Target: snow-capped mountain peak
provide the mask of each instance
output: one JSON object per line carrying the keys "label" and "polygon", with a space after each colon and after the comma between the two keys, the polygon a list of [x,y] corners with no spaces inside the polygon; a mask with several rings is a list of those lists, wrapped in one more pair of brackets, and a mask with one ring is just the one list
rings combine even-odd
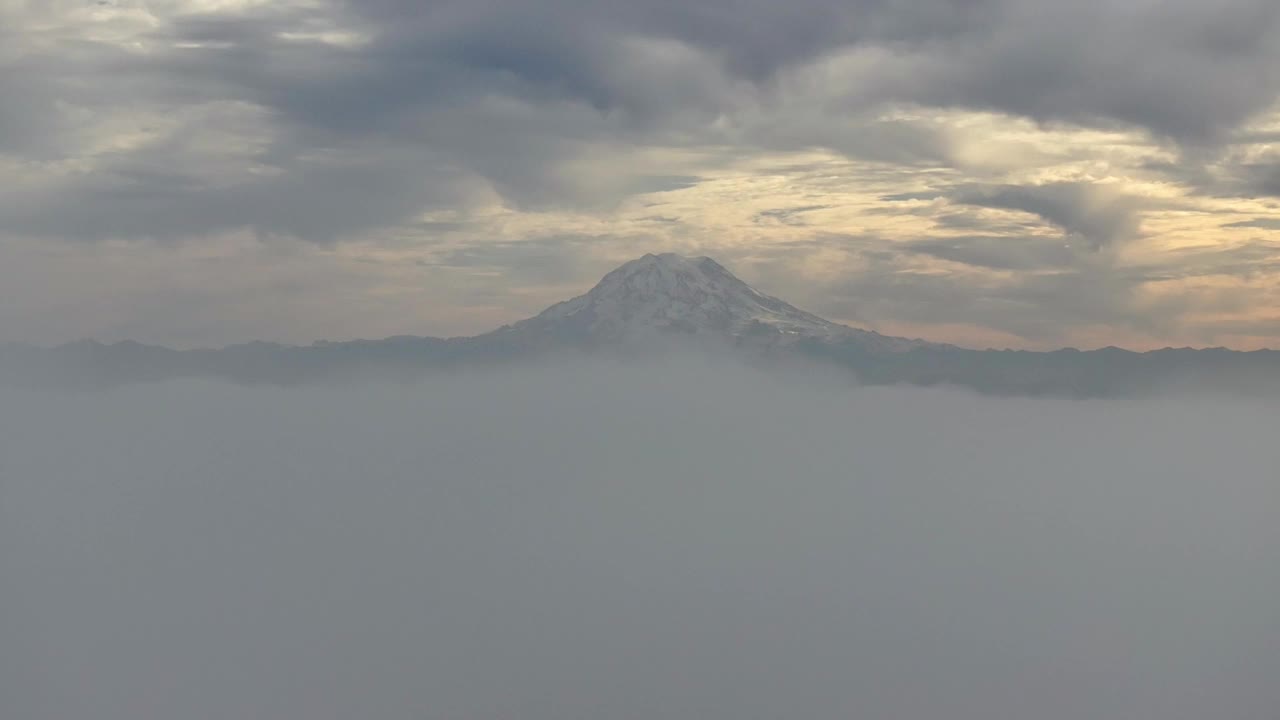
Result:
{"label": "snow-capped mountain peak", "polygon": [[646,255],[612,270],[588,293],[551,307],[535,317],[512,326],[507,330],[593,341],[612,341],[639,338],[659,330],[730,337],[751,336],[776,336],[780,339],[827,338],[839,337],[856,331],[798,309],[779,299],[757,291],[710,258],[663,253]]}

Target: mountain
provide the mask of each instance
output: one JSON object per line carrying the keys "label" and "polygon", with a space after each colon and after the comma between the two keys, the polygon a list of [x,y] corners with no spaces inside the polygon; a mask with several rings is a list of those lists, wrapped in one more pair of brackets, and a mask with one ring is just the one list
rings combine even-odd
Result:
{"label": "mountain", "polygon": [[796,357],[850,370],[861,382],[876,384],[956,385],[998,394],[1054,394],[1091,397],[1131,394],[1176,385],[1226,387],[1248,392],[1280,386],[1280,352],[1174,349],[1135,353],[1111,347],[1095,351],[1064,350],[1048,352],[977,350],[888,336],[831,322],[752,288],[711,258],[651,253],[616,268],[585,294],[552,306],[535,316],[475,337],[441,338],[408,336],[296,346],[257,342],[214,349],[180,351],[128,341],[114,344],[81,341],[49,349],[9,344],[0,345],[0,384],[96,387],[188,377],[218,377],[239,382],[285,384],[365,374],[409,379],[434,370],[520,362],[555,353],[634,353],[680,345],[699,348],[718,347],[757,362]]}
{"label": "mountain", "polygon": [[791,344],[803,340],[829,341],[854,340],[887,351],[902,351],[929,344],[922,341],[893,338],[831,322],[754,289],[709,257],[692,258],[668,253],[659,255],[649,254],[612,270],[588,293],[552,306],[536,316],[490,333],[489,337],[519,339],[532,344],[551,341],[591,346],[640,343],[662,335],[691,335],[763,345]]}

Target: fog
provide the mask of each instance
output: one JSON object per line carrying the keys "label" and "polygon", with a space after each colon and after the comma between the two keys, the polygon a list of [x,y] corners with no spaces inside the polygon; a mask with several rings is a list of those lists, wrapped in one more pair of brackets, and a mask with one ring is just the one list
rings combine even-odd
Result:
{"label": "fog", "polygon": [[368,382],[291,389],[184,381],[77,394],[0,389],[0,716],[6,720],[695,719],[838,718],[924,720],[1273,720],[1280,703],[1280,490],[1274,401],[1174,393],[1144,400],[995,399],[947,389],[861,388],[817,372],[772,374],[703,357],[630,365],[599,362],[443,376],[411,384]]}

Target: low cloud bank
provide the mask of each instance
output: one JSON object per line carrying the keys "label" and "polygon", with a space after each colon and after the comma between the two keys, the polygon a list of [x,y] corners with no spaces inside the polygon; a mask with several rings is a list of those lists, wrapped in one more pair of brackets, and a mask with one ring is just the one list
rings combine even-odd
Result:
{"label": "low cloud bank", "polygon": [[945,390],[858,388],[834,376],[783,377],[703,358],[626,366],[600,362],[433,378],[410,385],[379,383],[285,389],[185,381],[74,395],[0,389],[0,713],[14,720],[458,718],[798,718],[1271,720],[1280,704],[1280,565],[1274,404],[1245,398],[1167,397],[1138,401],[995,399]]}

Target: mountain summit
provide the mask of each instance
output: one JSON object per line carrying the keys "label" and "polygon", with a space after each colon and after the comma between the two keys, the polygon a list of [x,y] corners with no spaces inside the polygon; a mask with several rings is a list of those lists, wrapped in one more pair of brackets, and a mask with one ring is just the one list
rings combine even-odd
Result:
{"label": "mountain summit", "polygon": [[658,333],[681,333],[769,343],[786,343],[804,339],[829,341],[863,335],[886,342],[913,343],[850,328],[824,319],[752,288],[710,257],[690,257],[669,253],[646,255],[614,269],[586,294],[552,306],[537,316],[497,331],[510,336],[549,338],[599,344],[640,340]]}
{"label": "mountain summit", "polygon": [[713,259],[669,254],[648,254],[616,268],[585,294],[552,306],[536,316],[479,336],[447,338],[401,336],[375,340],[318,342],[306,347],[254,342],[225,348],[180,351],[125,342],[108,345],[82,341],[49,349],[0,344],[0,385],[105,387],[122,383],[197,377],[220,377],[242,382],[291,384],[311,379],[362,375],[414,378],[432,370],[516,363],[559,353],[605,350],[642,354],[651,339],[655,348],[666,349],[669,341],[693,347],[720,345],[745,358],[798,358],[848,370],[861,382],[872,384],[960,385],[984,392],[1105,396],[1138,392],[1173,385],[1237,388],[1251,393],[1280,386],[1280,352],[1172,349],[1139,354],[1112,348],[1095,351],[985,351],[888,336],[831,322],[750,287]]}

